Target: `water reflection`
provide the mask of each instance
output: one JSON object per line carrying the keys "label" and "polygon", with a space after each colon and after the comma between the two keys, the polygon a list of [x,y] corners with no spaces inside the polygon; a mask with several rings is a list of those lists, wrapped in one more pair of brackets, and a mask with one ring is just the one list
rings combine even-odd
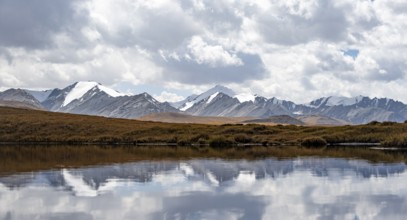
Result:
{"label": "water reflection", "polygon": [[198,160],[163,162],[142,162],[93,167],[36,172],[0,177],[0,219],[216,219],[336,219],[403,219],[407,212],[407,191],[405,185],[407,181],[406,167],[405,163],[389,164],[372,164],[362,160],[306,158],[279,160],[272,159],[252,161]]}

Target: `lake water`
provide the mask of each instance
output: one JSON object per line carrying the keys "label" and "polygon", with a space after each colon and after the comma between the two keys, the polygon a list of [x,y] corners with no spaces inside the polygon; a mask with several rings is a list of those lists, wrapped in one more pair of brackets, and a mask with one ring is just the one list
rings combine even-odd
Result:
{"label": "lake water", "polygon": [[173,161],[148,161],[84,167],[80,168],[65,168],[13,174],[0,175],[0,219],[162,219],[407,219],[407,166],[403,163],[371,163],[364,160],[329,158],[310,158],[246,160],[201,159]]}

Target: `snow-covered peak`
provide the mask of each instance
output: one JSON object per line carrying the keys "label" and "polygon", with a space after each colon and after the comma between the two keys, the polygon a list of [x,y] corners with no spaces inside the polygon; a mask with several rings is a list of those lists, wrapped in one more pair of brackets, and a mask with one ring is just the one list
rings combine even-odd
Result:
{"label": "snow-covered peak", "polygon": [[227,95],[231,97],[233,97],[235,96],[235,92],[232,90],[226,87],[220,85],[216,85],[216,86],[205,92],[193,98],[195,99],[191,100],[190,100],[184,103],[180,108],[181,111],[185,111],[190,108],[195,104],[203,100],[207,100],[207,103],[210,103],[218,94],[222,93]]}
{"label": "snow-covered peak", "polygon": [[181,101],[175,102],[170,103],[170,105],[171,105],[175,108],[179,109],[184,108],[186,103],[191,102],[199,95],[192,94],[194,95],[189,96],[185,99]]}
{"label": "snow-covered peak", "polygon": [[143,93],[139,95],[142,95],[145,99],[146,100],[151,103],[155,105],[157,105],[159,102],[152,96],[146,92]]}
{"label": "snow-covered peak", "polygon": [[226,87],[220,85],[216,85],[216,86],[209,90],[203,93],[196,98],[197,99],[201,99],[198,101],[205,99],[210,96],[216,93],[223,93],[231,97],[235,96],[236,95],[234,91]]}
{"label": "snow-covered peak", "polygon": [[99,83],[95,82],[78,82],[74,84],[74,86],[69,92],[66,96],[62,106],[66,106],[67,105],[73,101],[79,99],[92,89],[97,88],[105,93],[110,96],[113,97],[125,96],[125,94],[120,93],[110,88],[104,86]]}

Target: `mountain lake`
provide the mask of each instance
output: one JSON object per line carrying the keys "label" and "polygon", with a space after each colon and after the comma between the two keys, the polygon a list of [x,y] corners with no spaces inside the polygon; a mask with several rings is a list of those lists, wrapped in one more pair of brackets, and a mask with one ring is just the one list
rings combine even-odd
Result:
{"label": "mountain lake", "polygon": [[[0,147],[0,167],[0,219],[191,219],[404,219],[407,214],[407,166],[402,153],[382,152],[399,159],[392,161],[372,161],[365,159],[349,157],[294,156],[282,158],[272,157],[252,159],[232,159],[200,156],[192,158],[160,158],[130,160],[124,159],[86,163],[86,160],[78,160],[70,153],[64,153],[65,160],[56,158],[48,152],[51,147],[42,147],[41,154],[31,153],[20,153],[30,147]],[[25,158],[15,158],[15,163],[9,159],[18,154]],[[367,148],[366,152],[378,152]],[[97,151],[93,155],[104,155]]]}

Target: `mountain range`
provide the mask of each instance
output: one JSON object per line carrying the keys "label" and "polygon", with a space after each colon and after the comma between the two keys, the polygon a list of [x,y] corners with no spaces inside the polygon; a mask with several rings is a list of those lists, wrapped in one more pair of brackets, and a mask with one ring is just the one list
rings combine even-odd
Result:
{"label": "mountain range", "polygon": [[56,112],[61,112],[77,114],[95,115],[107,117],[134,119],[148,115],[164,113],[180,113],[195,116],[226,117],[248,117],[260,119],[267,121],[274,116],[282,116],[291,117],[299,120],[312,117],[316,118],[321,117],[328,123],[344,122],[351,124],[362,124],[374,121],[389,121],[402,122],[407,120],[407,105],[399,101],[387,98],[372,98],[361,96],[351,98],[330,96],[317,99],[305,104],[298,104],[291,101],[281,100],[274,97],[268,98],[257,95],[245,94],[236,94],[233,90],[219,85],[199,95],[192,95],[181,101],[173,103],[165,102],[160,102],[147,93],[132,95],[124,94],[95,82],[77,82],[62,89],[57,88],[43,91],[38,91],[23,89],[10,89],[0,93],[0,106],[12,106],[46,110]]}

